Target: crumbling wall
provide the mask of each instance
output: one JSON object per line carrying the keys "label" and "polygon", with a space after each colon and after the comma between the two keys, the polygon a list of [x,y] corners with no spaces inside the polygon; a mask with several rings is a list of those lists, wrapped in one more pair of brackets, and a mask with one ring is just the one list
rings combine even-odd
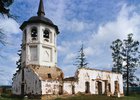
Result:
{"label": "crumbling wall", "polygon": [[41,81],[41,84],[42,88],[41,86],[42,91],[42,95],[49,94],[59,94],[59,93],[61,89],[60,89],[62,85],[59,81],[55,80],[44,80],[46,81]]}
{"label": "crumbling wall", "polygon": [[24,90],[25,90],[25,94],[30,95],[30,94],[35,95],[40,95],[41,93],[41,81],[40,81],[38,76],[33,72],[34,71],[29,68],[25,68],[24,73],[25,71],[25,82],[24,80],[25,85]]}
{"label": "crumbling wall", "polygon": [[[117,91],[121,94],[123,94],[123,82],[122,75],[120,74],[114,73],[107,71],[96,70],[88,69],[79,69],[79,73],[78,71],[79,74],[77,75],[78,77],[78,87],[80,88],[74,88],[78,90],[75,91],[79,91],[84,92],[85,88],[86,88],[85,83],[85,82],[89,82],[90,84],[90,93],[93,94],[99,94],[99,87],[99,85],[101,90],[102,88],[102,91],[100,91],[102,94],[105,94],[107,88],[106,88],[105,84],[106,80],[109,84],[110,82],[111,88],[111,92],[113,96],[115,92],[115,81],[117,81],[119,85],[118,84],[119,88],[118,86],[119,91]],[[100,86],[99,84],[100,82]]]}
{"label": "crumbling wall", "polygon": [[74,82],[69,81],[65,81],[63,85],[64,93],[65,94],[72,94],[72,86],[74,86],[75,88],[75,86]]}
{"label": "crumbling wall", "polygon": [[[76,75],[77,81],[75,82],[74,81],[70,80],[72,81],[64,81],[64,91],[68,93],[68,94],[72,94],[72,85],[74,85],[75,91],[74,89],[75,93],[81,92],[84,93],[88,92],[86,93],[95,94],[101,94],[114,95],[116,91],[120,94],[123,94],[123,82],[122,75],[120,74],[114,73],[107,71],[97,70],[85,68],[82,68],[77,71],[75,75]],[[115,82],[119,83],[117,84],[119,85],[115,86]],[[74,82],[74,84],[72,84],[73,82]]]}
{"label": "crumbling wall", "polygon": [[12,89],[12,93],[15,95],[20,95],[21,93],[21,88],[22,80],[21,82],[22,77],[21,79],[22,75],[22,71],[20,69],[17,73],[16,71],[16,75],[15,73],[13,77]]}

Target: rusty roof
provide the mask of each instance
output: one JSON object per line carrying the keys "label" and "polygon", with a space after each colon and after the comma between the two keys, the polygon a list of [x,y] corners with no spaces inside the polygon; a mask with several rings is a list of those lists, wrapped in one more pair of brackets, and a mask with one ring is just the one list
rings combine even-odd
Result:
{"label": "rusty roof", "polygon": [[[27,67],[31,69],[39,76],[40,80],[62,80],[64,76],[64,75],[61,69],[57,67],[50,67],[35,65],[30,65]],[[51,78],[47,75],[50,74],[51,76]]]}

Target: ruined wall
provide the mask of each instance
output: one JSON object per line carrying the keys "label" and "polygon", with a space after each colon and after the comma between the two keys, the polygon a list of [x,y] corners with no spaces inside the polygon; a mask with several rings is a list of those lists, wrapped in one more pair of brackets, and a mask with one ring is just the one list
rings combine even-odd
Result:
{"label": "ruined wall", "polygon": [[92,94],[99,94],[98,88],[99,82],[101,85],[101,89],[102,89],[101,93],[104,94],[105,92],[105,80],[107,80],[107,82],[111,84],[111,93],[114,94],[115,90],[115,82],[116,80],[119,84],[119,91],[122,95],[123,93],[123,84],[122,75],[120,74],[113,73],[105,71],[92,70],[84,69],[79,69],[79,72],[78,76],[79,80],[78,85],[75,89],[77,89],[77,91],[82,91],[83,93],[86,87],[85,86],[85,82],[89,82],[90,86],[89,84],[90,92]]}
{"label": "ruined wall", "polygon": [[12,93],[16,95],[20,95],[21,93],[21,82],[22,84],[21,79],[22,79],[21,76],[21,70],[19,71],[15,74],[13,78],[12,89]]}
{"label": "ruined wall", "polygon": [[25,68],[24,73],[25,71],[25,89],[24,87],[25,91],[25,94],[32,94],[37,95],[41,94],[41,81],[40,81],[38,76],[33,72],[34,71],[29,68]]}
{"label": "ruined wall", "polygon": [[[75,93],[75,86],[77,86],[77,82],[74,81],[72,82],[72,81],[64,81],[64,84],[63,85],[64,94],[73,94],[73,92]],[[72,88],[74,88],[74,92]],[[73,86],[74,86],[74,87]]]}
{"label": "ruined wall", "polygon": [[64,92],[64,94],[72,94],[72,86],[71,82],[64,82],[63,86]]}
{"label": "ruined wall", "polygon": [[61,87],[59,86],[62,86],[59,81],[55,80],[46,80],[41,82],[42,88],[41,86],[42,90],[42,93],[43,95],[48,94],[59,94],[60,90]]}
{"label": "ruined wall", "polygon": [[[72,85],[72,82],[73,81],[65,81],[63,87],[65,92],[69,94],[72,94],[72,86],[73,84],[74,86],[74,90],[75,88],[74,92],[76,93],[80,92],[85,93],[85,92],[93,94],[105,94],[109,93],[113,95],[115,92],[115,81],[117,81],[119,85],[118,86],[118,92],[121,94],[123,94],[123,82],[122,75],[120,74],[113,73],[105,71],[96,70],[86,69],[82,68],[84,69],[80,69],[76,72],[79,73],[75,75],[78,75],[74,77],[77,77],[77,82],[74,82],[74,80]],[[110,87],[110,91],[109,92],[109,87]],[[110,86],[109,85],[110,83]]]}

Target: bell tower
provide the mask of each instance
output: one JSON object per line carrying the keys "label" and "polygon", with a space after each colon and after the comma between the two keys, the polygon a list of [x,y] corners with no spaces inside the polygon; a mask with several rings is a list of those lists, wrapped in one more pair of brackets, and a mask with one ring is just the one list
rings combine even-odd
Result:
{"label": "bell tower", "polygon": [[35,16],[31,17],[28,21],[23,22],[23,23],[20,28],[23,32],[22,45],[22,66],[35,65],[50,67],[55,67],[57,64],[57,53],[56,40],[57,36],[59,33],[58,27],[49,19],[45,17],[45,12],[44,7],[43,0],[40,0],[39,8],[38,9],[37,16]]}

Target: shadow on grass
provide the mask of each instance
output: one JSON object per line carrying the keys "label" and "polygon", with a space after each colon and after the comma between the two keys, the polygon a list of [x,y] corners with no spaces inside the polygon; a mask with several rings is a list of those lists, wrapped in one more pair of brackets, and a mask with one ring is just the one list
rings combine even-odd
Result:
{"label": "shadow on grass", "polygon": [[[102,95],[73,95],[69,96],[71,95],[65,96],[66,95],[57,98],[54,100],[140,100],[140,94],[135,94],[137,95],[125,96],[120,98],[114,97],[109,97]],[[10,96],[6,94],[4,94],[0,96],[0,100],[30,100],[30,99],[19,97]]]}
{"label": "shadow on grass", "polygon": [[20,96],[16,97],[18,96],[14,96],[10,94],[1,94],[0,99],[1,100],[29,100],[27,99],[26,99]]}
{"label": "shadow on grass", "polygon": [[54,99],[57,100],[140,100],[140,95],[124,96],[124,97],[117,98],[119,97],[109,97],[101,95],[79,95],[81,96],[77,95],[79,96],[64,97]]}

